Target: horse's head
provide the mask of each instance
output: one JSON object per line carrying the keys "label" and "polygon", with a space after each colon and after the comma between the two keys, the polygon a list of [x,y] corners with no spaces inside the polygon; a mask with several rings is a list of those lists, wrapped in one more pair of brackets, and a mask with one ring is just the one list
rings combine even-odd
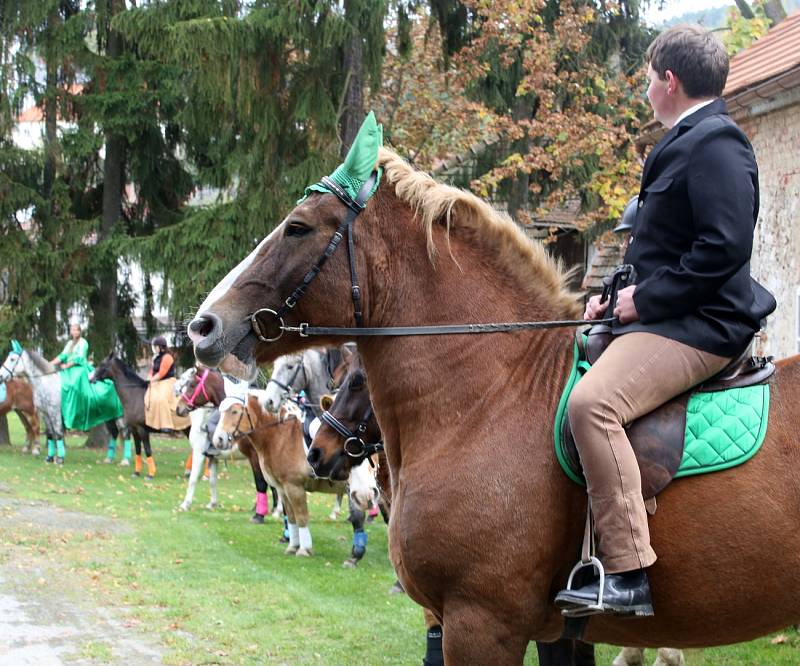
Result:
{"label": "horse's head", "polygon": [[212,444],[220,450],[229,450],[239,437],[252,434],[255,427],[254,417],[246,404],[237,398],[225,398],[219,406],[220,418],[212,437]]}
{"label": "horse's head", "polygon": [[301,352],[283,356],[277,359],[274,364],[273,369],[264,397],[261,403],[264,408],[276,413],[284,401],[293,394],[297,393],[308,384],[308,371],[304,364],[304,356]]}
{"label": "horse's head", "polygon": [[350,271],[355,271],[363,285],[369,281],[369,271],[382,262],[367,258],[371,242],[370,221],[380,203],[370,198],[377,188],[378,178],[376,168],[381,131],[370,114],[345,161],[330,178],[309,188],[307,195],[263,241],[211,291],[188,328],[198,360],[241,378],[254,379],[256,366],[308,345],[296,336],[283,336],[282,324],[295,325],[309,321],[323,321],[334,326],[357,325],[354,301],[368,319],[371,304],[366,294],[353,294]]}
{"label": "horse's head", "polygon": [[353,353],[348,360],[348,371],[332,404],[321,418],[322,422],[314,438],[308,454],[308,460],[317,476],[340,480],[346,479],[351,469],[362,462],[382,444],[382,436],[372,406],[365,373],[358,353]]}
{"label": "horse's head", "polygon": [[96,366],[90,376],[90,381],[93,382],[99,381],[107,379],[112,379],[112,365],[116,357],[113,351],[112,351]]}
{"label": "horse's head", "polygon": [[22,361],[24,351],[20,347],[19,349],[12,347],[12,349],[0,367],[0,382],[5,382],[24,373],[24,367]]}

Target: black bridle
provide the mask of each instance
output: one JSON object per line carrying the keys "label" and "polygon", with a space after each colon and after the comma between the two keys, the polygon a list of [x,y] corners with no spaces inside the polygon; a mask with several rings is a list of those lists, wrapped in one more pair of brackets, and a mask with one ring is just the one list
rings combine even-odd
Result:
{"label": "black bridle", "polygon": [[[364,441],[369,421],[373,416],[373,409],[371,401],[362,417],[353,430],[349,428],[328,411],[324,411],[320,416],[320,420],[328,425],[344,438],[343,448],[346,454],[352,458],[357,459],[359,463],[373,454],[384,451],[384,443],[382,439],[378,441],[369,443]],[[370,464],[374,466],[371,459]]]}
{"label": "black bridle", "polygon": [[[278,310],[267,308],[261,308],[248,316],[253,330],[257,337],[263,342],[273,342],[278,340],[288,328],[284,325],[283,318],[305,294],[307,288],[320,272],[330,256],[335,252],[342,240],[346,235],[351,284],[351,294],[354,310],[354,316],[357,327],[362,327],[362,317],[361,290],[358,284],[355,250],[354,222],[365,206],[377,179],[377,172],[374,171],[362,186],[354,200],[336,183],[328,177],[322,177],[322,183],[348,207],[347,215],[337,228],[322,255],[306,274],[301,282],[285,300]],[[268,327],[277,325],[277,334],[270,337]],[[269,322],[259,321],[262,314],[270,318]]]}
{"label": "black bridle", "polygon": [[[354,200],[337,184],[328,177],[322,177],[322,183],[348,207],[347,215],[336,230],[322,255],[306,274],[300,284],[277,310],[261,308],[248,315],[251,326],[258,339],[264,342],[276,342],[286,331],[299,333],[300,337],[319,336],[360,337],[465,334],[476,334],[573,327],[582,325],[613,324],[617,318],[608,315],[612,310],[616,301],[612,299],[605,318],[592,320],[561,320],[462,324],[391,327],[362,327],[361,290],[358,284],[356,268],[353,224],[365,207],[378,174],[374,171],[365,183]],[[350,269],[351,291],[356,327],[314,327],[305,322],[295,326],[286,326],[282,318],[297,304],[329,258],[335,251],[346,234],[348,241],[348,257]],[[633,282],[633,266],[627,265],[618,268],[614,276],[615,284],[627,285]],[[265,321],[258,320],[265,315],[269,318]],[[274,335],[269,335],[271,327]]]}

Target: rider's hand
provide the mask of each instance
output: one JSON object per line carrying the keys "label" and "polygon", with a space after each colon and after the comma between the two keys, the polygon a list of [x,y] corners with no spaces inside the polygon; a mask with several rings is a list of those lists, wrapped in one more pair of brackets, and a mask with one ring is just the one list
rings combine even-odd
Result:
{"label": "rider's hand", "polygon": [[613,313],[618,319],[621,324],[625,324],[639,320],[639,316],[633,299],[633,295],[637,285],[632,285],[619,291],[617,297],[617,303]]}
{"label": "rider's hand", "polygon": [[588,300],[584,314],[584,320],[594,320],[602,318],[608,305],[608,300],[601,301],[601,295],[594,295]]}

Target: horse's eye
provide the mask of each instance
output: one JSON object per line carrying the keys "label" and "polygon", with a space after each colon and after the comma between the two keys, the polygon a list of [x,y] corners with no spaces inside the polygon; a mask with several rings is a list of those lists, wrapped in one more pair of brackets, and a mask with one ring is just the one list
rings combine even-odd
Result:
{"label": "horse's eye", "polygon": [[365,375],[360,372],[356,372],[352,377],[349,383],[349,388],[352,390],[358,390],[362,389],[365,383]]}
{"label": "horse's eye", "polygon": [[310,227],[303,223],[298,221],[292,221],[287,224],[285,235],[288,236],[294,236],[299,237],[303,236],[307,234],[311,231]]}

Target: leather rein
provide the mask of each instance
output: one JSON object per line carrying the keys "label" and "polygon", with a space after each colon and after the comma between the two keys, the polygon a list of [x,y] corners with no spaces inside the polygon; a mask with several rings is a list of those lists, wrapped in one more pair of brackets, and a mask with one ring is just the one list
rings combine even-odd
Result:
{"label": "leather rein", "polygon": [[[610,324],[615,321],[614,317],[592,320],[561,320],[414,326],[390,327],[362,327],[361,293],[356,271],[354,221],[364,209],[377,178],[377,172],[373,171],[359,191],[354,201],[342,188],[328,177],[322,177],[322,183],[348,207],[347,216],[338,226],[322,255],[306,274],[301,282],[278,309],[261,308],[247,315],[256,338],[264,342],[275,342],[286,332],[296,332],[302,337],[316,336],[365,337],[388,336],[404,336],[493,333],[599,324]],[[336,250],[346,235],[347,242],[351,290],[356,327],[320,327],[302,323],[297,326],[286,326],[283,317],[294,308],[329,258]],[[269,318],[269,323],[258,320],[265,315]]]}

